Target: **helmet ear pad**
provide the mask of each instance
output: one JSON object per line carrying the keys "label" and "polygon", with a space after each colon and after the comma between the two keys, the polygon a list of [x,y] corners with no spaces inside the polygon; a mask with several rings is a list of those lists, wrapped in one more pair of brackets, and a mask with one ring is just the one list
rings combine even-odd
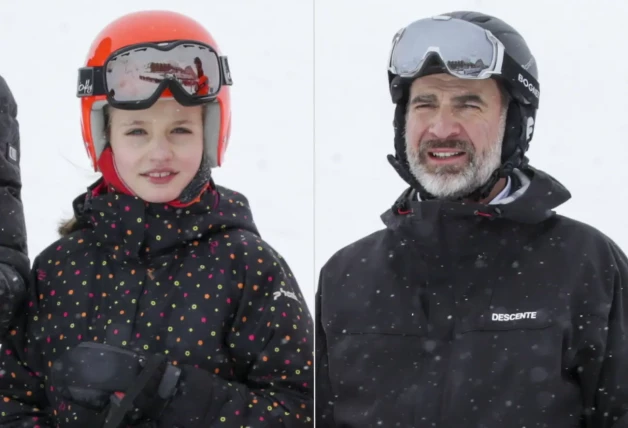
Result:
{"label": "helmet ear pad", "polygon": [[501,159],[505,169],[509,170],[522,167],[525,162],[524,157],[529,148],[529,144],[533,137],[536,111],[533,107],[512,99],[509,103],[506,122],[506,128],[502,145],[502,152]]}

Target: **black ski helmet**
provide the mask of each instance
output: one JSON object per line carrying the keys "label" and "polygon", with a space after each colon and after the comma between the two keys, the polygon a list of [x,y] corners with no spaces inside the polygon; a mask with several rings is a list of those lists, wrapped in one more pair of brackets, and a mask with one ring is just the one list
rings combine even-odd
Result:
{"label": "black ski helmet", "polygon": [[[502,164],[485,184],[464,198],[478,200],[486,198],[498,180],[511,174],[512,170],[525,168],[528,162],[525,156],[534,132],[534,126],[537,109],[528,102],[524,94],[507,80],[493,74],[492,79],[496,79],[501,86],[510,96],[506,125],[506,130],[502,144]],[[423,200],[434,199],[411,173],[405,151],[405,119],[411,81],[394,75],[388,70],[389,86],[393,100],[396,106],[393,124],[395,132],[394,140],[395,155],[388,155],[388,160],[402,178],[415,189]],[[506,51],[517,63],[538,81],[538,70],[536,61],[523,37],[511,26],[498,18],[477,12],[467,11],[458,11],[440,14],[469,22],[489,31],[503,44]],[[436,67],[428,67],[428,71],[419,77],[436,72],[448,72],[436,63]]]}

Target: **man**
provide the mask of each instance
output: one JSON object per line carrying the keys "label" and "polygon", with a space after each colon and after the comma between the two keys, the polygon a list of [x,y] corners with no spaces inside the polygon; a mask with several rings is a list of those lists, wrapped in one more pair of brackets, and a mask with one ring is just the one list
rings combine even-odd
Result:
{"label": "man", "polygon": [[25,291],[25,281],[29,276],[30,264],[27,254],[27,247],[25,221],[21,198],[20,149],[19,127],[17,119],[17,106],[12,94],[5,80],[0,75],[0,337],[4,335],[16,312],[24,301]]}
{"label": "man", "polygon": [[551,176],[530,166],[525,155],[531,138],[539,97],[537,65],[523,38],[512,27],[496,18],[473,12],[457,12],[412,23],[395,36],[389,64],[389,81],[395,109],[395,155],[388,158],[410,187],[382,217],[386,227],[340,250],[322,268],[317,296],[317,427],[472,427],[476,428],[531,427],[628,428],[628,263],[624,254],[609,238],[587,225],[552,212],[571,197],[568,191]]}

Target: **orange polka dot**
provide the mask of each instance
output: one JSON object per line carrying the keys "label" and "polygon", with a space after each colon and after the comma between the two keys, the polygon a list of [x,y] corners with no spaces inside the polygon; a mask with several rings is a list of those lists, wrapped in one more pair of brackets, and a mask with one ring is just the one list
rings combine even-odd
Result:
{"label": "orange polka dot", "polygon": [[244,288],[244,284],[242,283],[238,283],[238,287],[239,289],[243,289]]}
{"label": "orange polka dot", "polygon": [[203,345],[203,341],[201,340],[199,340],[198,343],[199,346],[202,346]]}
{"label": "orange polka dot", "polygon": [[204,297],[206,299],[210,299],[210,295],[209,294],[205,294]]}
{"label": "orange polka dot", "polygon": [[64,275],[63,274],[63,271],[58,271],[57,275],[60,276]]}
{"label": "orange polka dot", "polygon": [[69,290],[68,293],[69,295],[73,295],[74,294],[74,290]]}
{"label": "orange polka dot", "polygon": [[235,259],[235,255],[234,254],[230,254],[230,257],[232,260]]}
{"label": "orange polka dot", "polygon": [[128,230],[126,231],[127,235],[132,235],[132,231],[130,230]]}

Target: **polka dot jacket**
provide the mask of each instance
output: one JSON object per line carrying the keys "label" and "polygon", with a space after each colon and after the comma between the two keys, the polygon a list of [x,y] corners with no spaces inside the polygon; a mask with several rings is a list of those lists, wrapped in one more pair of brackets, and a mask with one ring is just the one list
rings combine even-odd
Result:
{"label": "polka dot jacket", "polygon": [[131,196],[103,192],[96,184],[74,202],[75,214],[81,229],[57,241],[41,253],[34,261],[30,294],[24,313],[3,343],[0,365],[0,427],[87,427],[97,411],[63,399],[51,382],[50,369],[61,354],[84,341],[98,342],[148,354],[165,353],[169,362],[182,369],[178,391],[155,426],[172,428],[245,427],[312,427],[313,335],[311,317],[298,285],[285,260],[259,236],[245,196],[219,186],[204,195],[200,201],[185,209],[147,203]]}

